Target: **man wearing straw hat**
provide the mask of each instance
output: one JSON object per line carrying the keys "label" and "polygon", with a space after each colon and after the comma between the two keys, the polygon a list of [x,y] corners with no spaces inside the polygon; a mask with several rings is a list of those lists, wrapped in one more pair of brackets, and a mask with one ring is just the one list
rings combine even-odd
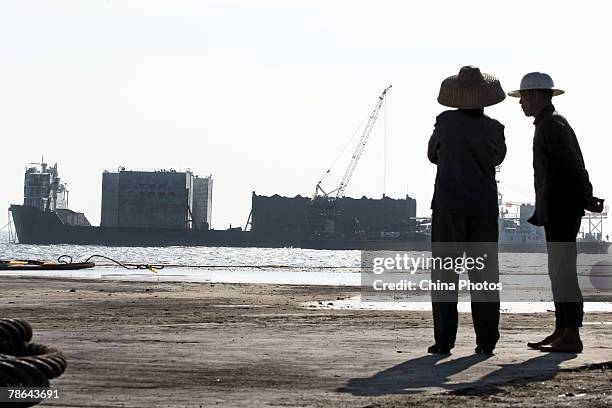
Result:
{"label": "man wearing straw hat", "polygon": [[592,188],[577,138],[567,120],[556,111],[552,103],[552,97],[563,94],[563,90],[555,88],[552,78],[544,73],[534,72],[526,74],[522,79],[519,89],[507,94],[518,98],[525,116],[534,117],[535,132],[533,140],[533,160],[536,201],[535,212],[528,221],[537,226],[543,226],[546,234],[548,257],[548,269],[555,305],[555,331],[541,341],[527,343],[530,348],[553,352],[581,352],[583,348],[579,333],[583,317],[583,300],[577,277],[577,256],[576,239],[585,209],[595,212],[601,212],[603,208],[603,200],[593,197]]}
{"label": "man wearing straw hat", "polygon": [[[497,251],[498,231],[498,200],[497,183],[495,178],[496,168],[505,158],[506,150],[503,124],[484,114],[484,107],[494,105],[505,99],[505,94],[498,79],[491,75],[482,73],[477,67],[465,66],[456,74],[442,81],[438,101],[442,105],[457,109],[444,111],[437,117],[435,127],[428,146],[428,159],[438,166],[432,203],[432,258],[463,257],[464,252],[468,257],[474,252],[472,244],[478,246],[477,252],[482,252],[483,243],[489,243],[486,275],[472,269],[468,272],[470,282],[487,280],[497,282],[499,278]],[[471,290],[471,302],[473,322],[476,335],[476,353],[492,354],[499,337],[499,291],[484,295]],[[444,291],[432,290],[432,301],[435,343],[427,350],[431,353],[446,354],[454,347],[458,323],[457,289]],[[433,266],[432,282],[453,282],[457,288],[458,272]]]}

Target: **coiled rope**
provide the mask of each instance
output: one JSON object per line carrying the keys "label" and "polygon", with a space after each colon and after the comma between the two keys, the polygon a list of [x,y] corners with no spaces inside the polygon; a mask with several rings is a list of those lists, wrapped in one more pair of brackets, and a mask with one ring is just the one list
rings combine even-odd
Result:
{"label": "coiled rope", "polygon": [[[29,342],[32,338],[32,328],[26,320],[18,319],[0,318],[0,387],[28,387],[45,388],[50,386],[49,380],[61,376],[65,370],[67,365],[65,357],[58,349]],[[42,399],[34,402],[4,403],[12,407],[29,407],[39,403]]]}

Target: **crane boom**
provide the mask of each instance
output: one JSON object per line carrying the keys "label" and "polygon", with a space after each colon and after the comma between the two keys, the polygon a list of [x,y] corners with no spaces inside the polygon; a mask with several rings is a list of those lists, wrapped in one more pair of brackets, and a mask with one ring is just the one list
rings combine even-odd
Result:
{"label": "crane boom", "polygon": [[[328,169],[316,186],[315,193],[312,200],[313,207],[316,211],[312,219],[313,225],[313,230],[316,235],[323,234],[323,236],[335,236],[335,224],[337,213],[336,206],[338,199],[343,197],[346,189],[356,168],[357,164],[369,137],[373,130],[380,111],[387,93],[391,88],[391,84],[380,93],[378,100],[369,115],[365,127],[340,184],[336,189],[327,192],[320,186],[323,180],[330,172],[332,168]],[[318,196],[320,191],[323,196]],[[335,193],[335,197],[330,196]]]}
{"label": "crane boom", "polygon": [[[317,183],[313,200],[315,200],[320,191],[326,199],[332,201],[343,196],[346,189],[355,169],[369,137],[373,129],[377,119],[385,97],[387,93],[392,86],[390,85],[384,89],[373,109],[369,115],[368,120],[362,134],[358,144],[353,154],[339,186],[332,190],[326,191],[322,188],[321,184],[323,180],[330,173],[331,168],[327,170],[321,180]],[[330,197],[334,193],[336,193],[335,198]]]}
{"label": "crane boom", "polygon": [[371,113],[358,144],[354,152],[340,184],[340,185],[336,191],[336,199],[342,197],[348,185],[369,137],[372,132],[381,108],[387,93],[392,88],[391,84],[386,88],[385,88],[379,97],[379,99]]}

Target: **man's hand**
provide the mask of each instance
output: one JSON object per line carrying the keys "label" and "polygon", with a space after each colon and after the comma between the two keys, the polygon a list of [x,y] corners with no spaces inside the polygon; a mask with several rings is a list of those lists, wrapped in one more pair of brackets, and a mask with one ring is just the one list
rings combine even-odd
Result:
{"label": "man's hand", "polygon": [[592,197],[587,203],[587,206],[584,208],[587,210],[594,213],[599,213],[603,212],[604,206],[604,199],[601,199],[596,197]]}

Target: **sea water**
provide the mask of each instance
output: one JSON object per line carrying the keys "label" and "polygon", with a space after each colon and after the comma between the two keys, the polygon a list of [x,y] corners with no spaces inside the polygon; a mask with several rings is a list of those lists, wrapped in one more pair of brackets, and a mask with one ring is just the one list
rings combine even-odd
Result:
{"label": "sea water", "polygon": [[[349,251],[312,250],[295,248],[239,248],[217,247],[113,247],[82,245],[32,245],[8,243],[5,235],[0,235],[0,259],[25,259],[55,261],[62,255],[69,255],[75,262],[84,261],[92,255],[102,255],[122,263],[160,265],[164,268],[154,271],[143,269],[125,269],[109,260],[95,258],[96,267],[92,269],[69,271],[0,271],[0,276],[29,276],[86,279],[101,279],[148,282],[195,282],[323,285],[358,288],[361,284],[361,251]],[[536,276],[546,282],[547,254],[507,254],[501,253],[500,258],[500,275],[507,277]],[[405,301],[393,302],[363,302],[357,297],[333,302],[333,308],[357,308],[401,310],[429,310],[429,303]],[[550,302],[526,302],[511,302],[501,307],[508,312],[545,311],[554,308]],[[603,258],[609,259],[611,255],[581,255],[578,268],[581,281],[589,281],[589,266]],[[586,310],[612,311],[612,302],[595,302],[586,306]],[[469,309],[469,305],[460,302],[460,310]]]}

